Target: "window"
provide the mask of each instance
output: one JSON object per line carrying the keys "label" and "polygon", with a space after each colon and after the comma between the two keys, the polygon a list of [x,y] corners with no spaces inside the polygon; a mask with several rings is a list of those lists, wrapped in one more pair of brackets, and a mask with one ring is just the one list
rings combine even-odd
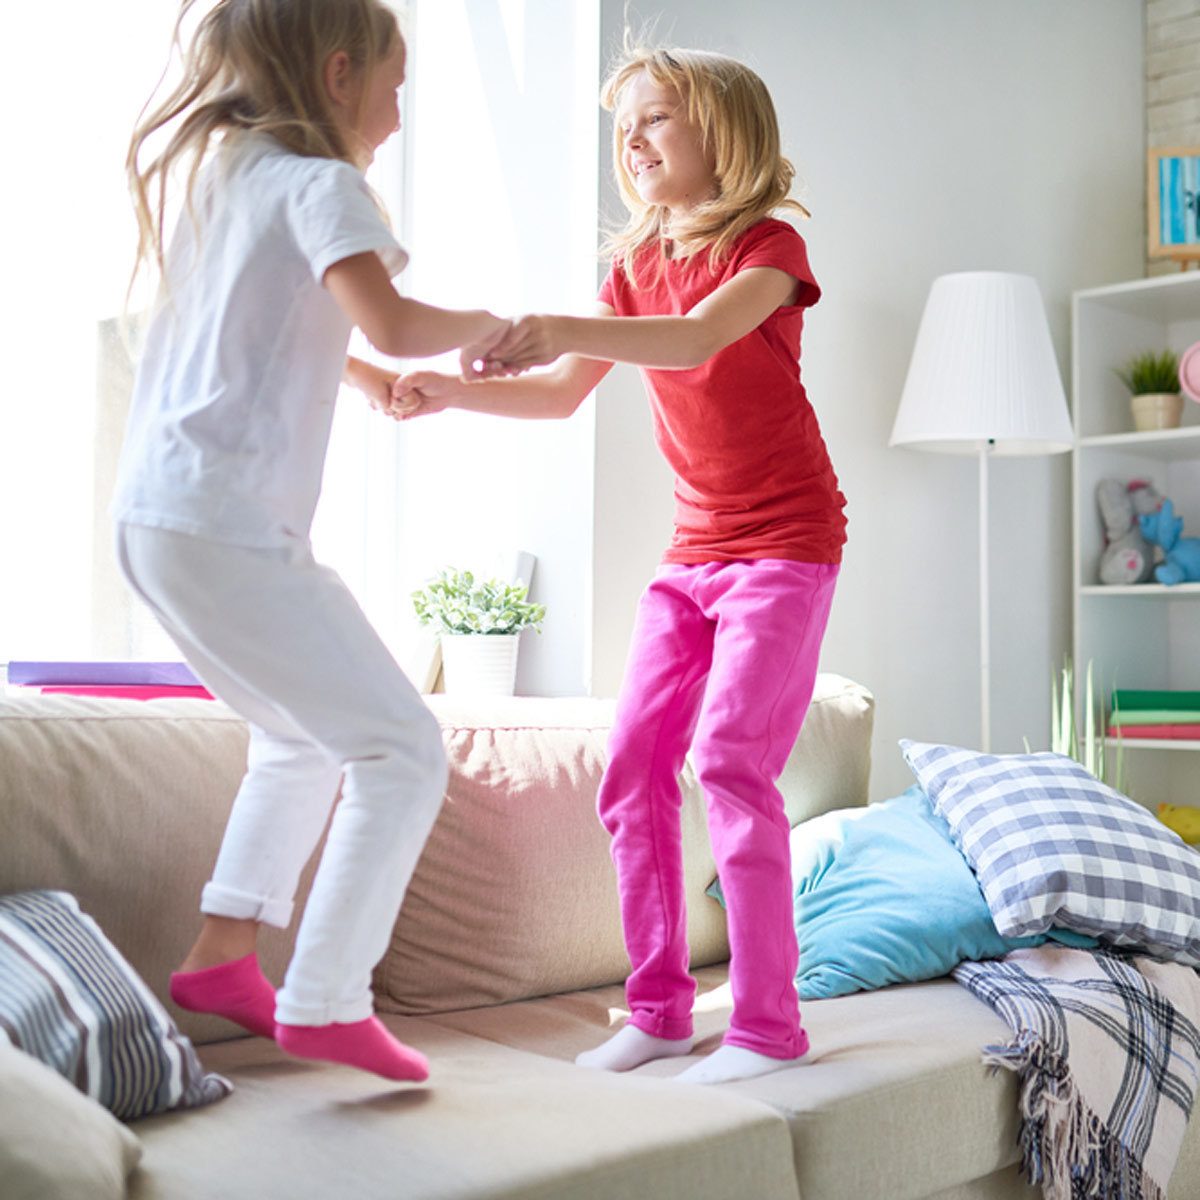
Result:
{"label": "window", "polygon": [[[6,81],[8,112],[36,109],[37,118],[18,127],[13,162],[32,164],[9,188],[19,235],[10,239],[18,302],[4,322],[10,393],[0,412],[3,587],[0,591],[0,663],[10,658],[171,657],[176,653],[148,616],[134,608],[112,563],[107,506],[131,374],[116,333],[135,236],[122,169],[128,134],[161,69],[176,9],[157,0],[126,0],[116,21],[109,5],[72,5],[73,34],[56,47],[52,78],[40,56],[20,57]],[[386,144],[369,176],[387,203],[413,262],[397,283],[414,297],[452,307],[486,307],[503,314],[532,310],[589,311],[596,287],[598,0],[553,7],[524,0],[413,0],[401,8],[411,51],[403,134]],[[339,404],[313,536],[317,556],[339,570],[389,644],[403,654],[412,630],[407,593],[442,564],[489,566],[497,554],[524,549],[538,556],[533,592],[551,609],[545,633],[523,650],[521,690],[554,693],[585,691],[590,566],[592,426],[586,411],[569,422],[530,423],[455,414],[401,426],[388,422],[347,389]],[[374,357],[356,336],[351,352]],[[44,44],[31,28],[24,44]]]}

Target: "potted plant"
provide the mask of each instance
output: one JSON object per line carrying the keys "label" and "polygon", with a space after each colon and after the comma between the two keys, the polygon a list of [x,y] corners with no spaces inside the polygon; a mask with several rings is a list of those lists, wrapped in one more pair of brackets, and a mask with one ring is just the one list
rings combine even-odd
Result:
{"label": "potted plant", "polygon": [[1131,393],[1131,403],[1134,425],[1138,432],[1179,427],[1184,402],[1180,390],[1177,355],[1169,349],[1159,352],[1147,351],[1132,357],[1123,369],[1117,368],[1115,372]]}
{"label": "potted plant", "polygon": [[525,583],[509,584],[499,579],[477,580],[471,571],[446,568],[411,595],[418,622],[435,627],[440,637],[446,693],[513,694],[520,632],[526,628],[540,630],[546,607],[528,601]]}

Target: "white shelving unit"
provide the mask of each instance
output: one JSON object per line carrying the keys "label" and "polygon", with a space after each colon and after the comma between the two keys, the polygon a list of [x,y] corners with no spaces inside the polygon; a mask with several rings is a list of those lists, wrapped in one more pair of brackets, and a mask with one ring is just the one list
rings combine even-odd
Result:
{"label": "white shelving unit", "polygon": [[[1200,270],[1076,292],[1073,298],[1072,401],[1076,439],[1073,454],[1074,661],[1080,674],[1091,661],[1095,681],[1107,697],[1113,687],[1200,690],[1200,584],[1104,586],[1097,579],[1104,536],[1095,490],[1101,478],[1146,479],[1173,501],[1185,536],[1200,536],[1200,404],[1187,401],[1180,429],[1144,433],[1134,432],[1128,393],[1114,372],[1138,352],[1168,347],[1179,353],[1200,339]],[[1200,740],[1124,740],[1126,786],[1131,795],[1151,808],[1161,801],[1200,806]]]}

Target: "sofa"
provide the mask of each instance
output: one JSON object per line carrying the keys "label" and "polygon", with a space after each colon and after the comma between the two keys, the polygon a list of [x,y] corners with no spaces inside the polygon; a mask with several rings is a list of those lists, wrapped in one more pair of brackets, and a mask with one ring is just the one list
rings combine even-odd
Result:
{"label": "sofa", "polygon": [[[129,701],[23,693],[11,688],[0,699],[0,895],[48,888],[73,895],[194,1045],[204,1068],[231,1082],[233,1092],[215,1103],[119,1122],[25,1054],[0,1055],[0,1164],[21,1161],[21,1189],[0,1177],[0,1195],[151,1200],[464,1200],[487,1197],[600,1200],[1032,1200],[1041,1193],[1020,1177],[1016,1080],[981,1064],[981,1046],[1007,1039],[1003,1021],[949,977],[805,1003],[812,1050],[801,1065],[752,1080],[706,1088],[673,1080],[696,1057],[659,1061],[620,1076],[574,1066],[574,1055],[601,1042],[622,1019],[625,958],[607,839],[593,811],[614,704],[592,699],[427,697],[442,729],[451,769],[446,799],[374,979],[377,1007],[388,1026],[432,1061],[427,1084],[398,1086],[363,1072],[296,1060],[220,1019],[172,1007],[165,983],[199,928],[196,906],[245,763],[246,727],[219,703],[200,700]],[[873,702],[867,689],[835,675],[821,675],[808,719],[780,782],[791,824],[867,801]],[[696,778],[683,772],[689,938],[698,985],[696,1056],[718,1046],[729,1012],[724,911],[706,892],[715,874]],[[1169,1200],[1200,1198],[1200,1135],[1193,1119],[1172,1183]],[[295,929],[264,931],[260,955],[267,976],[281,978]]]}

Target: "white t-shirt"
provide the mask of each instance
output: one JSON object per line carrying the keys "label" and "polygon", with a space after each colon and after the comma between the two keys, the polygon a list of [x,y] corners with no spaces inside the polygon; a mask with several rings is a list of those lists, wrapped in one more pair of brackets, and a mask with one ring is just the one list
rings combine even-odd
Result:
{"label": "white t-shirt", "polygon": [[201,173],[194,196],[195,223],[184,212],[168,253],[164,297],[151,323],[137,373],[112,509],[114,519],[176,530],[246,546],[280,546],[308,536],[320,486],[336,397],[352,325],[320,281],[328,267],[346,257],[375,250],[392,276],[408,261],[372,200],[362,173],[344,161],[295,155],[269,136],[244,132],[229,138]]}

